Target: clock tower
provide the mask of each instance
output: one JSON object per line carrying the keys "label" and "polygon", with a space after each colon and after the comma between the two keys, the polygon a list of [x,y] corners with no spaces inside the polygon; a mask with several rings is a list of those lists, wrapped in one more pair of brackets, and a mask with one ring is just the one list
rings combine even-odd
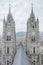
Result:
{"label": "clock tower", "polygon": [[16,42],[16,38],[15,34],[16,36],[15,29],[15,22],[12,16],[11,12],[10,8],[11,9],[9,6],[9,12],[7,18],[7,22],[4,17],[3,26],[3,37],[4,49],[4,62],[5,64],[3,65],[12,65],[13,60],[15,55],[15,50]]}
{"label": "clock tower", "polygon": [[27,30],[26,37],[27,49],[27,53],[31,60],[30,60],[32,65],[38,65],[39,61],[39,22],[38,17],[36,21],[35,16],[33,11],[33,7],[32,5],[31,12],[30,16],[27,22]]}

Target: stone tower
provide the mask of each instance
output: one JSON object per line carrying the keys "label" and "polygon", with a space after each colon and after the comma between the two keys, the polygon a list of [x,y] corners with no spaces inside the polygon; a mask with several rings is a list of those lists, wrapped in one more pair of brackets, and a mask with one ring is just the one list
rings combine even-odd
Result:
{"label": "stone tower", "polygon": [[32,5],[31,13],[29,18],[27,22],[27,30],[26,37],[27,49],[27,53],[30,58],[30,61],[32,65],[38,65],[39,63],[39,22],[38,17],[36,21],[35,16],[33,11],[33,7]]}
{"label": "stone tower", "polygon": [[14,22],[11,12],[10,8],[11,9],[9,5],[9,12],[7,18],[7,22],[4,17],[3,26],[3,37],[4,49],[4,62],[5,64],[3,65],[11,65],[13,61],[15,53],[16,38],[15,35],[16,35],[15,32],[15,20]]}

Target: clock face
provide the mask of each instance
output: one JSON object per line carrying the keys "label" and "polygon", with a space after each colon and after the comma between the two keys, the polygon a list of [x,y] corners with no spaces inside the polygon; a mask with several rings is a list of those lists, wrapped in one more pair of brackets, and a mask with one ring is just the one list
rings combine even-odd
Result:
{"label": "clock face", "polygon": [[35,32],[32,32],[32,35],[35,35]]}
{"label": "clock face", "polygon": [[11,35],[11,31],[8,31],[7,34],[8,35],[10,36]]}

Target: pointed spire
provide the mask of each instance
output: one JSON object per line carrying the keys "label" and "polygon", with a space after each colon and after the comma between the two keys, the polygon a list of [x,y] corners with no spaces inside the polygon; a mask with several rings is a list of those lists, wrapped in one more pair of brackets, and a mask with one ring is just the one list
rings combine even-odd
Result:
{"label": "pointed spire", "polygon": [[8,19],[12,17],[11,10],[11,5],[9,3],[9,12],[7,18]]}
{"label": "pointed spire", "polygon": [[33,2],[32,4],[31,13],[33,13]]}
{"label": "pointed spire", "polygon": [[35,16],[34,17],[33,6],[33,2],[32,4],[31,11],[31,15],[30,16],[34,18]]}
{"label": "pointed spire", "polygon": [[9,3],[9,14],[11,14],[11,5]]}

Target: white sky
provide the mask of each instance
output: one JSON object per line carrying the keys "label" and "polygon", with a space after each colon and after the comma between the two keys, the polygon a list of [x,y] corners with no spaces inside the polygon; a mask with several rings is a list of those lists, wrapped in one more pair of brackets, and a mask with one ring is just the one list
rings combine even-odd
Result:
{"label": "white sky", "polygon": [[34,13],[37,19],[38,16],[39,20],[39,27],[41,32],[43,32],[43,0],[0,0],[0,33],[2,36],[3,24],[2,23],[4,15],[7,19],[7,17],[9,9],[9,4],[11,4],[11,11],[16,24],[16,32],[25,31],[26,31],[26,24],[28,19],[30,15],[31,9],[31,3],[33,3]]}

